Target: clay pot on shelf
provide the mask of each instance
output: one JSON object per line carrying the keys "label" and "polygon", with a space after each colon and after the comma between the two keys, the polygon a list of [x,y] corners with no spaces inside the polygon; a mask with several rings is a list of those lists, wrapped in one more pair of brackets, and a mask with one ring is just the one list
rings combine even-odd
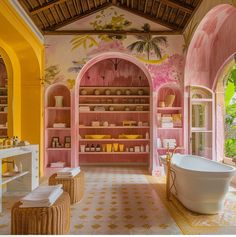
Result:
{"label": "clay pot on shelf", "polygon": [[100,90],[96,89],[94,91],[94,95],[100,95]]}
{"label": "clay pot on shelf", "polygon": [[113,106],[109,106],[109,111],[114,111],[114,107]]}
{"label": "clay pot on shelf", "polygon": [[105,95],[111,95],[111,91],[112,90],[109,89],[105,90]]}
{"label": "clay pot on shelf", "polygon": [[81,95],[87,95],[87,91],[84,89],[81,90]]}
{"label": "clay pot on shelf", "polygon": [[121,95],[122,94],[121,90],[116,90],[116,95]]}
{"label": "clay pot on shelf", "polygon": [[139,89],[138,91],[138,95],[143,95],[144,94],[144,90],[143,89]]}
{"label": "clay pot on shelf", "polygon": [[165,107],[165,102],[164,101],[160,101],[158,105],[160,106],[158,107]]}
{"label": "clay pot on shelf", "polygon": [[131,95],[131,90],[127,89],[126,91],[125,89],[125,94],[127,95]]}

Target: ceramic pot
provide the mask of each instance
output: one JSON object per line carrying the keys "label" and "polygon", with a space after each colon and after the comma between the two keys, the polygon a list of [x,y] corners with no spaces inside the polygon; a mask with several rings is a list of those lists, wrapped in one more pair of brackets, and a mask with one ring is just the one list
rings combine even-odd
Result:
{"label": "ceramic pot", "polygon": [[55,107],[62,107],[63,105],[63,96],[55,96]]}

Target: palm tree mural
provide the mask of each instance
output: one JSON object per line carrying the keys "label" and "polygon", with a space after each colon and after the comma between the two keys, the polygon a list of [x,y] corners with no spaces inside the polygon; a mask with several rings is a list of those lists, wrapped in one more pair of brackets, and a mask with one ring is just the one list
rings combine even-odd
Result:
{"label": "palm tree mural", "polygon": [[[139,53],[147,53],[147,57],[149,61],[150,57],[150,53],[153,52],[154,52],[157,58],[157,59],[161,59],[162,57],[161,51],[159,45],[162,44],[166,44],[167,42],[166,37],[158,37],[160,36],[153,37],[152,35],[148,34],[146,35],[136,35],[137,41],[129,45],[127,48],[132,51],[135,50]],[[150,26],[149,24],[145,24],[142,28],[143,28],[144,32],[149,32],[150,30]]]}

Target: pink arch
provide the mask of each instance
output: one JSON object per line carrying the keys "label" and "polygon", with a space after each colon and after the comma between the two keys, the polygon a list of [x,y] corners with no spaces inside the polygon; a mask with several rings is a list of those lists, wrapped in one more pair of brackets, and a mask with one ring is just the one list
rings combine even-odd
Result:
{"label": "pink arch", "polygon": [[[117,58],[126,60],[134,64],[141,69],[147,78],[149,83],[150,89],[150,96],[151,94],[150,103],[150,136],[151,140],[150,145],[150,153],[149,172],[153,174],[153,170],[155,170],[159,164],[158,163],[155,159],[154,157],[157,157],[157,155],[153,145],[153,141],[155,140],[156,135],[153,128],[154,124],[154,120],[155,110],[154,102],[156,98],[153,94],[154,89],[153,82],[152,78],[148,70],[145,65],[132,56],[130,55],[118,52],[108,52],[106,53],[101,53],[100,55],[96,56],[88,61],[83,67],[79,73],[77,77],[75,85],[75,89],[73,92],[73,97],[74,97],[73,101],[74,105],[79,99],[79,89],[81,81],[81,80],[89,68],[90,68],[97,63],[103,60],[111,58]],[[78,128],[78,116],[79,112],[78,110],[78,106],[75,106],[74,117],[73,115],[73,120],[76,125],[76,128]],[[74,131],[76,131],[73,135],[74,139],[78,140],[78,132],[75,128]],[[72,156],[76,157],[78,153],[77,149],[76,147],[74,155]]]}
{"label": "pink arch", "polygon": [[200,85],[205,86],[212,89],[215,83],[216,76],[220,68],[231,55],[236,52],[236,46],[235,42],[236,36],[236,29],[235,25],[236,13],[236,8],[228,4],[222,4],[217,6],[210,11],[206,15],[199,25],[194,35],[189,47],[186,60],[185,75],[185,85]]}
{"label": "pink arch", "polygon": [[76,80],[76,92],[79,87],[80,83],[80,79],[81,80],[88,69],[97,63],[103,60],[111,58],[117,58],[126,60],[134,64],[140,68],[143,71],[147,78],[149,82],[149,87],[150,85],[151,90],[153,90],[153,82],[149,72],[145,65],[132,56],[130,56],[130,55],[118,52],[108,52],[106,53],[101,53],[100,55],[96,56],[88,61],[83,67],[79,73]]}

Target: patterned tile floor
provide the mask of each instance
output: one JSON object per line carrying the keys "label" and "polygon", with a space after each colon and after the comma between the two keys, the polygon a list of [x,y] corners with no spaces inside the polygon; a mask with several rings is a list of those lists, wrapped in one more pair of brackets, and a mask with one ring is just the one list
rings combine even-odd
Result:
{"label": "patterned tile floor", "polygon": [[[72,206],[71,221],[71,230],[70,234],[182,234],[182,233],[152,187],[148,182],[145,176],[147,173],[146,169],[141,167],[132,168],[126,167],[84,167],[86,184],[84,197],[81,202]],[[4,200],[4,211],[0,215],[0,234],[10,234],[10,211],[12,204],[18,199],[15,197],[6,197]]]}

